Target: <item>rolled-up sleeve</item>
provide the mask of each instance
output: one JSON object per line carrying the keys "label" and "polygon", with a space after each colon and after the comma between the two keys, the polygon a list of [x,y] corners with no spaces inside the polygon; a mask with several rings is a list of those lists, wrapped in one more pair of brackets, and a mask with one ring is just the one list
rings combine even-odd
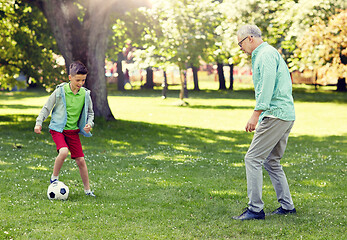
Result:
{"label": "rolled-up sleeve", "polygon": [[273,54],[266,52],[260,56],[261,58],[257,67],[257,76],[253,76],[258,80],[255,86],[256,100],[256,105],[254,110],[266,110],[270,108],[270,104],[273,94],[275,86],[277,69],[277,62]]}

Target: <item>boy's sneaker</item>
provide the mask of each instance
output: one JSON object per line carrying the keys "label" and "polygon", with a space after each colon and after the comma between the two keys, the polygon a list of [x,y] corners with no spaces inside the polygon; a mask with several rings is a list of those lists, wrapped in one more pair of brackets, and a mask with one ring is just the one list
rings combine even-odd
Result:
{"label": "boy's sneaker", "polygon": [[96,197],[92,191],[88,192],[86,194],[87,196]]}
{"label": "boy's sneaker", "polygon": [[51,184],[57,181],[59,180],[57,179],[52,179],[54,180],[50,179],[50,182]]}

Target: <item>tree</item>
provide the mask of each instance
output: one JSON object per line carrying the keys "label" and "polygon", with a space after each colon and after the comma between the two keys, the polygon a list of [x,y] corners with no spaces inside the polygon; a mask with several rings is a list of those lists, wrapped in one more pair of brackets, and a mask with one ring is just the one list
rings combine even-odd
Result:
{"label": "tree", "polygon": [[[166,62],[177,65],[181,73],[181,90],[180,97],[182,101],[187,92],[186,69],[190,67],[193,69],[194,83],[194,89],[199,90],[197,75],[197,71],[200,64],[200,58],[204,59],[207,52],[206,50],[213,39],[212,34],[215,27],[215,15],[216,3],[210,0],[197,1],[175,0],[160,0],[153,3],[153,7],[146,12],[147,16],[151,16],[159,23],[159,28],[154,30],[149,29],[144,37],[153,41],[146,44],[146,49],[141,49],[136,53],[137,59],[142,59],[142,62],[148,62],[153,61],[160,65]],[[155,60],[147,60],[152,57]]]}
{"label": "tree", "polygon": [[43,15],[38,9],[20,1],[6,1],[0,0],[0,14],[1,18],[0,27],[0,56],[0,82],[1,88],[11,88],[19,84],[16,79],[20,72],[25,75],[30,85],[41,86],[48,88],[52,87],[57,81],[63,79],[63,68],[57,64],[57,54],[59,54],[54,38],[51,33],[48,25]]}
{"label": "tree", "polygon": [[330,17],[327,24],[322,20],[320,20],[305,32],[302,39],[298,42],[297,47],[298,47],[295,51],[296,56],[299,60],[301,69],[319,69],[327,74],[334,76],[337,80],[337,91],[346,91],[347,55],[347,38],[346,40],[347,32],[347,10],[340,11],[340,13]]}
{"label": "tree", "polygon": [[[235,36],[237,30],[240,25],[247,24],[256,24],[262,31],[263,39],[268,42],[280,51],[284,58],[288,63],[289,67],[293,70],[297,69],[299,65],[299,59],[292,54],[297,46],[297,41],[300,41],[303,36],[305,31],[319,19],[327,23],[329,16],[336,14],[338,10],[346,8],[346,2],[342,0],[319,0],[315,1],[307,0],[298,0],[294,1],[280,0],[225,0],[221,5],[221,10],[227,16],[225,21],[216,29],[217,35],[221,36],[223,40],[218,43],[221,47],[215,51],[215,58],[225,60],[227,58],[229,62],[236,63],[243,62],[245,59],[244,55],[237,53],[237,45],[229,41],[230,37]],[[228,56],[228,53],[232,53],[234,50],[234,54]]]}
{"label": "tree", "polygon": [[[305,66],[317,73],[318,67],[327,73],[331,65],[327,61],[323,68],[322,62],[318,63],[315,56],[319,53],[316,51],[309,53],[305,49],[303,55],[301,55],[299,52],[305,42],[306,35],[310,28],[315,25],[327,25],[330,17],[339,13],[342,9],[346,9],[346,1],[342,0],[322,0],[312,1],[308,0],[290,1],[281,0],[280,9],[275,13],[276,17],[272,20],[271,25],[268,29],[269,33],[273,36],[270,43],[277,46],[285,59],[286,60],[291,71],[298,70],[302,71]],[[311,49],[316,47],[311,43]],[[311,65],[315,62],[316,66]],[[316,34],[320,34],[320,32],[316,32]],[[308,58],[302,57],[302,56],[306,56]],[[333,71],[334,67],[330,69]]]}
{"label": "tree", "polygon": [[105,56],[112,19],[112,14],[116,13],[121,14],[131,9],[144,5],[146,1],[141,1],[129,0],[125,2],[114,0],[105,1],[97,0],[80,1],[76,0],[68,0],[64,1],[56,0],[22,0],[36,6],[41,10],[47,19],[57,43],[60,52],[64,58],[66,66],[78,59],[87,65],[89,72],[86,82],[86,86],[91,90],[91,96],[93,101],[95,116],[99,116],[112,121],[114,118],[109,106],[107,99],[106,81],[104,72]]}
{"label": "tree", "polygon": [[213,61],[217,62],[220,85],[219,89],[226,89],[223,68],[224,64],[228,64],[230,68],[230,84],[229,89],[233,90],[233,67],[238,64],[243,65],[248,58],[246,54],[242,53],[237,43],[236,34],[239,27],[245,24],[256,24],[262,31],[265,41],[269,35],[267,29],[274,17],[274,13],[278,9],[279,5],[278,1],[270,0],[224,0],[218,7],[221,17],[221,21],[215,29],[215,45],[210,47],[210,61]]}
{"label": "tree", "polygon": [[[124,84],[122,68],[122,61],[133,62],[133,53],[134,49],[143,49],[148,43],[151,39],[145,39],[144,36],[149,29],[155,29],[155,25],[159,25],[151,18],[153,17],[149,15],[145,15],[145,9],[140,10],[135,8],[134,10],[126,12],[125,14],[119,15],[117,21],[113,25],[108,48],[107,53],[107,58],[117,61],[117,66],[121,66],[117,68],[118,74],[118,90],[124,90]],[[147,73],[151,71],[151,66],[145,66]],[[147,81],[146,86],[153,87],[153,77],[152,80],[152,86]],[[148,77],[151,74],[147,74]]]}
{"label": "tree", "polygon": [[293,55],[294,51],[297,47],[297,43],[301,41],[306,30],[313,26],[318,21],[328,22],[330,16],[337,14],[342,9],[346,9],[346,1],[342,0],[318,0],[314,1],[308,0],[302,0],[292,1],[280,0],[278,2],[279,6],[276,12],[273,13],[274,17],[271,21],[271,25],[266,28],[272,38],[268,39],[270,44],[274,46],[281,51],[282,55],[287,62],[291,70],[298,70],[298,59]]}

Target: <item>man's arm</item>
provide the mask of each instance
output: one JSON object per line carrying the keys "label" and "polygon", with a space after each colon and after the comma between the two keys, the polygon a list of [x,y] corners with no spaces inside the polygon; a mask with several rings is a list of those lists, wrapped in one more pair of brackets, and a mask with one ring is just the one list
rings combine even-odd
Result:
{"label": "man's arm", "polygon": [[276,82],[276,78],[278,63],[276,57],[273,53],[269,52],[265,52],[261,56],[260,55],[261,59],[259,66],[260,75],[259,78],[260,83],[257,84],[257,88],[255,89],[256,95],[256,103],[255,110],[265,110],[269,109],[271,100],[272,98]]}

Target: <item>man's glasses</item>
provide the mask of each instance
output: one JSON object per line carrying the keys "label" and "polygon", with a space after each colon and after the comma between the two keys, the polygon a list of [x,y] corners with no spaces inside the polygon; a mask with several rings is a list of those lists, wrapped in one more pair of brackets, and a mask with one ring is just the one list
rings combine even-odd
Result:
{"label": "man's glasses", "polygon": [[239,42],[238,43],[239,47],[242,48],[242,42],[248,38],[248,36],[247,36]]}

